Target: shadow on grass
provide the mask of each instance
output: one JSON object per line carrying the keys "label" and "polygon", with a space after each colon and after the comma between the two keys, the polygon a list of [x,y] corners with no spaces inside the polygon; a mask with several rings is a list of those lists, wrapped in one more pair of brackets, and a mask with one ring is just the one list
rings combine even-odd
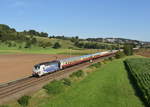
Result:
{"label": "shadow on grass", "polygon": [[143,103],[145,107],[150,107],[150,106],[147,101],[144,97],[144,95],[140,88],[139,87],[137,83],[137,81],[132,74],[131,75],[130,69],[126,62],[124,61],[125,68],[127,72],[129,81],[130,81],[130,83],[135,91],[135,95],[139,97],[139,98]]}

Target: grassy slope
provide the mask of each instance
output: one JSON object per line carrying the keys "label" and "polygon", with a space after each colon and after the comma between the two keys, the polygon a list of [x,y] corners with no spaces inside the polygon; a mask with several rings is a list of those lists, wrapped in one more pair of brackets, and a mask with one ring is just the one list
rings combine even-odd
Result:
{"label": "grassy slope", "polygon": [[[16,43],[16,47],[8,47],[6,44],[2,43],[0,45],[0,54],[11,54],[20,53],[41,54],[69,54],[69,56],[71,51],[71,54],[76,55],[81,55],[94,53],[98,51],[98,52],[103,50],[99,49],[78,49],[78,48],[74,46],[72,42],[68,40],[55,39],[51,39],[42,37],[36,37],[38,41],[52,42],[51,43],[51,44],[55,44],[54,43],[58,41],[61,45],[62,47],[59,49],[53,49],[52,47],[53,45],[49,48],[43,48],[36,46],[32,46],[32,48],[27,49],[23,48],[24,47],[24,43]],[[21,49],[18,49],[18,48],[21,44],[22,48]],[[73,49],[68,49],[68,48],[72,48]]]}
{"label": "grassy slope", "polygon": [[69,40],[65,40],[53,38],[49,39],[50,38],[40,37],[36,37],[37,39],[37,41],[50,42],[52,43],[50,44],[54,44],[55,42],[59,42],[60,43],[62,47],[60,48],[78,48],[74,46],[74,43]]}
{"label": "grassy slope", "polygon": [[[9,47],[5,44],[4,43],[0,43],[0,54],[7,54],[22,53],[39,53],[44,54],[42,53],[49,54],[62,53],[66,52],[66,49],[70,47],[74,48],[74,49],[76,48],[71,41],[56,39],[52,39],[41,37],[37,37],[37,40],[40,41],[51,42],[52,46],[48,48],[43,48],[36,46],[32,46],[31,48],[27,49],[24,48],[25,43],[16,43],[16,46],[14,47]],[[62,46],[61,49],[54,49],[52,48],[53,44],[57,41],[59,41],[59,42],[61,45]],[[22,48],[20,49],[17,47],[22,46]],[[14,41],[13,43],[15,43]]]}
{"label": "grassy slope", "polygon": [[34,106],[35,104],[41,107],[143,107],[142,102],[138,99],[140,98],[136,97],[133,89],[128,79],[127,73],[124,67],[123,60],[116,60],[114,61],[102,66],[102,67],[97,70],[97,72],[94,72],[88,76],[82,81],[78,82],[80,83],[75,84],[67,91],[55,97],[52,97],[52,99],[40,97],[42,98],[33,97],[31,104],[31,106]]}

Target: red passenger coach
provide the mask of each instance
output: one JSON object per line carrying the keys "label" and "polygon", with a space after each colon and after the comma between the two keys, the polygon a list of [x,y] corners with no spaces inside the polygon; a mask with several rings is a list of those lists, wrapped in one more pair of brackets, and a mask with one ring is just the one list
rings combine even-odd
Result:
{"label": "red passenger coach", "polygon": [[109,56],[115,54],[116,51],[107,51],[105,52],[101,52],[93,54],[86,55],[82,56],[80,56],[69,58],[64,59],[60,60],[60,69],[63,69],[74,65],[82,63],[88,61],[93,60],[98,58],[103,57]]}

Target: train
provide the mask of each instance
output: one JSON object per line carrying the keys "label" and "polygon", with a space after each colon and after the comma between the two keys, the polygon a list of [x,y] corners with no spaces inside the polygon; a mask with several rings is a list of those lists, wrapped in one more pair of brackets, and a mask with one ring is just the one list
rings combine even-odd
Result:
{"label": "train", "polygon": [[99,58],[108,56],[113,55],[118,51],[116,50],[108,50],[108,51],[93,53],[95,54],[91,54],[80,56],[72,57],[63,59],[57,60],[46,62],[41,63],[34,65],[33,70],[32,76],[36,76],[40,77],[46,74],[55,72],[69,67],[79,64],[89,61],[92,62],[94,60]]}

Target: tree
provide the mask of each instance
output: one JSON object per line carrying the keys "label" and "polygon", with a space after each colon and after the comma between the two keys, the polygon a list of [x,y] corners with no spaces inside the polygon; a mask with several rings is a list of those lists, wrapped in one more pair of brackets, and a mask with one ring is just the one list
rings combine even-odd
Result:
{"label": "tree", "polygon": [[36,38],[32,38],[31,41],[32,44],[36,44],[37,43],[37,39]]}
{"label": "tree", "polygon": [[18,49],[21,49],[22,47],[23,46],[19,45]]}
{"label": "tree", "polygon": [[48,33],[42,32],[40,34],[41,37],[48,37]]}
{"label": "tree", "polygon": [[74,37],[73,36],[70,40],[72,41],[70,42],[76,42],[80,39],[79,38],[78,36]]}
{"label": "tree", "polygon": [[115,58],[119,59],[120,58],[124,57],[125,56],[124,52],[120,51],[119,51],[115,54]]}
{"label": "tree", "polygon": [[10,42],[8,42],[8,47],[11,47],[12,45],[12,43]]}
{"label": "tree", "polygon": [[74,38],[77,40],[80,38],[77,36]]}
{"label": "tree", "polygon": [[31,42],[27,41],[24,48],[31,48]]}
{"label": "tree", "polygon": [[123,49],[124,49],[125,56],[126,54],[128,56],[133,55],[133,45],[129,44],[125,44]]}
{"label": "tree", "polygon": [[23,106],[23,107],[28,106],[29,102],[29,101],[31,98],[31,96],[22,96],[22,97],[18,99],[18,103]]}
{"label": "tree", "polygon": [[76,46],[80,48],[83,48],[84,47],[84,43],[83,42],[79,42],[77,41],[73,44]]}
{"label": "tree", "polygon": [[51,42],[46,42],[40,41],[38,45],[41,47],[46,48],[47,47],[51,47],[52,43],[51,45]]}
{"label": "tree", "polygon": [[61,47],[62,46],[58,43],[60,42],[56,42],[53,46],[53,48],[57,49]]}
{"label": "tree", "polygon": [[30,30],[27,32],[31,35],[38,35],[38,33],[34,30]]}

